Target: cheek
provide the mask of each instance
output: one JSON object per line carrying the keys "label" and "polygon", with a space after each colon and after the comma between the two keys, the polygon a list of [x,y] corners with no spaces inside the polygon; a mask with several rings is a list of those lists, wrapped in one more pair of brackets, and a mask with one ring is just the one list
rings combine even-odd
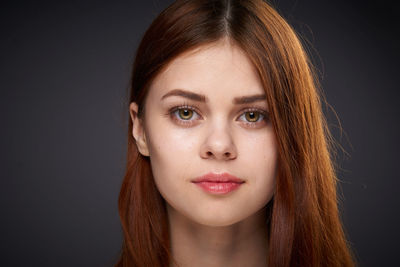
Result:
{"label": "cheek", "polygon": [[256,173],[269,173],[276,167],[277,155],[277,148],[276,139],[271,127],[269,128],[265,132],[261,133],[257,133],[246,135],[241,136],[240,141],[240,155],[243,161],[245,161],[248,167],[256,168]]}
{"label": "cheek", "polygon": [[156,185],[160,192],[167,201],[172,197],[175,199],[183,198],[184,190],[180,187],[192,178],[190,171],[194,165],[195,153],[196,138],[189,135],[189,134],[182,130],[178,131],[170,126],[159,123],[157,124],[150,125],[148,143],[150,155],[150,161]]}
{"label": "cheek", "polygon": [[265,203],[269,201],[272,196],[275,189],[277,162],[277,147],[275,138],[272,132],[267,135],[247,139],[247,146],[242,146],[243,162],[244,163],[243,168],[249,170],[249,180],[251,192],[256,197],[251,200],[261,203]]}
{"label": "cheek", "polygon": [[159,131],[155,129],[151,131],[151,135],[148,142],[150,155],[151,160],[162,168],[172,169],[179,166],[186,166],[190,163],[189,160],[194,158],[196,137],[194,136],[192,137],[183,131],[178,131],[170,127],[165,127],[159,126],[160,130]]}

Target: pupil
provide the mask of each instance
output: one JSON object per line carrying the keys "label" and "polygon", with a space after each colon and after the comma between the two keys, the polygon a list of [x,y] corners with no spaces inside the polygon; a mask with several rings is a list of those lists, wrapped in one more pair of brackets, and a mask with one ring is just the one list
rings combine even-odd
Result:
{"label": "pupil", "polygon": [[249,121],[253,122],[257,120],[258,118],[257,114],[256,113],[258,112],[248,112],[246,116]]}
{"label": "pupil", "polygon": [[186,120],[190,118],[191,116],[191,110],[186,109],[182,109],[179,111],[180,115],[181,118]]}

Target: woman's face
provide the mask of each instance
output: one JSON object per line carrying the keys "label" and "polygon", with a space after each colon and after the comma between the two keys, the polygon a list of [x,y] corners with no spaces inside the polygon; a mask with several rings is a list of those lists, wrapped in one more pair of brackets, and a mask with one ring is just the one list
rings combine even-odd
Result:
{"label": "woman's face", "polygon": [[[134,121],[134,136],[137,141],[141,139],[142,146],[138,145],[140,153],[150,157],[151,166],[157,188],[168,204],[168,209],[179,213],[192,221],[209,226],[227,226],[243,220],[261,210],[270,200],[274,193],[277,159],[277,150],[273,126],[268,119],[268,106],[260,79],[253,65],[243,51],[227,42],[218,42],[195,51],[183,54],[171,62],[152,82],[145,103],[144,122]],[[228,173],[245,181],[237,189],[223,195],[205,191],[191,180],[208,173]],[[134,102],[131,106],[131,111],[138,111]],[[260,96],[253,99],[247,98],[255,95]]]}

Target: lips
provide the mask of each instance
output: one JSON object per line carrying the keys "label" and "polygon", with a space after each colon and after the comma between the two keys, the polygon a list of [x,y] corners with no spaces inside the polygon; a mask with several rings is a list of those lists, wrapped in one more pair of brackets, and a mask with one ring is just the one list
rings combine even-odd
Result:
{"label": "lips", "polygon": [[209,173],[205,175],[203,175],[191,181],[208,193],[222,195],[238,189],[244,182],[243,180],[236,177],[227,173],[217,174],[213,173]]}
{"label": "lips", "polygon": [[225,173],[218,174],[214,173],[208,173],[202,176],[198,177],[191,181],[194,183],[206,182],[219,183],[244,183],[244,181],[243,180],[230,174],[225,172]]}

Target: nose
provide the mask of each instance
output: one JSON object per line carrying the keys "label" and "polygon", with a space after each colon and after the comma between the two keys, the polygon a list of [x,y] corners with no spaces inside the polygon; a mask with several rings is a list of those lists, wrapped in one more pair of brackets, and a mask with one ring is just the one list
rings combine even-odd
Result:
{"label": "nose", "polygon": [[207,130],[209,131],[201,147],[200,153],[202,158],[205,159],[230,160],[237,158],[237,150],[232,137],[232,133],[228,125],[219,124],[219,126],[211,127]]}

